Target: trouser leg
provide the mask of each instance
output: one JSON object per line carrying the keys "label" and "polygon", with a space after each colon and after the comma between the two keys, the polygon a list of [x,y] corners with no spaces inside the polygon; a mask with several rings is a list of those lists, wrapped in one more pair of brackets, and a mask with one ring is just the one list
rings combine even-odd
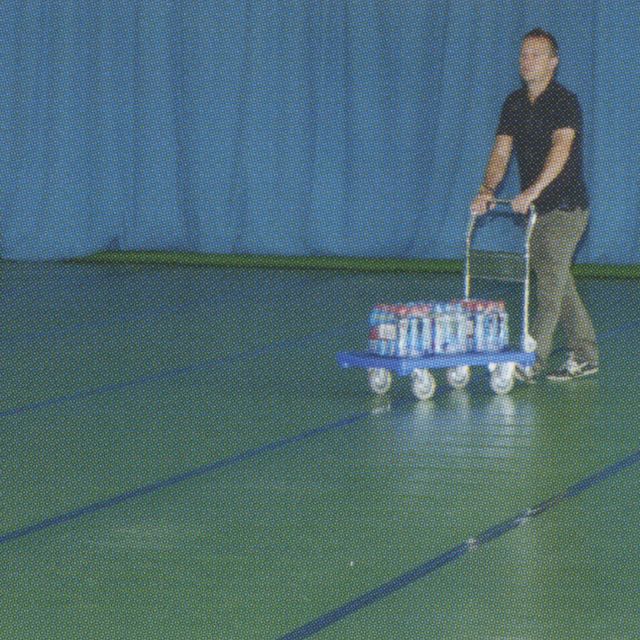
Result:
{"label": "trouser leg", "polygon": [[559,321],[562,315],[563,328],[568,331],[572,342],[581,344],[586,325],[578,325],[574,313],[584,313],[577,319],[583,321],[588,316],[580,300],[578,305],[573,294],[577,295],[570,268],[576,247],[586,227],[588,216],[588,211],[578,210],[568,212],[555,210],[540,216],[532,234],[530,250],[531,254],[531,265],[536,275],[536,295],[537,307],[531,333],[537,342],[537,355],[539,364],[544,367],[552,349],[554,335]]}
{"label": "trouser leg", "polygon": [[587,310],[576,288],[574,276],[570,273],[568,278],[562,303],[559,321],[566,337],[568,350],[573,352],[577,363],[588,362],[598,365],[599,355],[594,328]]}

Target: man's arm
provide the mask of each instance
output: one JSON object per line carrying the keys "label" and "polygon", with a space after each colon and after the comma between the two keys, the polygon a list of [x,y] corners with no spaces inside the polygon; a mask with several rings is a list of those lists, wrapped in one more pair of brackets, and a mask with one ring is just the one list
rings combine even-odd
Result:
{"label": "man's arm", "polygon": [[471,211],[476,214],[480,214],[485,213],[491,201],[494,197],[494,193],[502,181],[507,169],[511,155],[512,150],[513,140],[511,136],[503,135],[497,135],[496,139],[487,164],[483,182],[476,197],[471,205]]}
{"label": "man's arm", "polygon": [[532,202],[536,200],[547,186],[556,179],[564,167],[569,157],[572,145],[575,138],[575,130],[571,128],[564,128],[554,131],[552,141],[552,146],[542,171],[536,181],[528,188],[512,200],[512,208],[519,213],[526,214]]}

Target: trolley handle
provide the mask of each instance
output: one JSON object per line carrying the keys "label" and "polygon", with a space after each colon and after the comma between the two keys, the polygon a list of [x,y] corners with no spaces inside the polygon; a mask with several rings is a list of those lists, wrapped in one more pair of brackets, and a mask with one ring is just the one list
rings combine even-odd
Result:
{"label": "trolley handle", "polygon": [[[507,199],[494,199],[490,201],[494,206],[492,208],[488,208],[485,212],[478,214],[472,213],[472,217],[476,218],[493,214],[516,214],[512,207],[512,201]],[[535,205],[531,204],[529,210],[528,214],[535,212]]]}
{"label": "trolley handle", "polygon": [[494,212],[495,213],[515,213],[513,210],[511,200],[505,199],[495,199],[491,201],[495,206],[486,213]]}
{"label": "trolley handle", "polygon": [[[507,199],[492,199],[494,207],[481,214],[471,213],[470,219],[467,231],[467,252],[471,244],[473,233],[477,224],[481,218],[491,217],[492,215],[504,215],[504,214],[516,216],[522,219],[523,216],[515,213],[512,207],[512,201]],[[537,213],[535,205],[531,204],[526,215],[527,220],[526,231],[525,235],[527,247],[530,239],[533,228],[537,220]]]}

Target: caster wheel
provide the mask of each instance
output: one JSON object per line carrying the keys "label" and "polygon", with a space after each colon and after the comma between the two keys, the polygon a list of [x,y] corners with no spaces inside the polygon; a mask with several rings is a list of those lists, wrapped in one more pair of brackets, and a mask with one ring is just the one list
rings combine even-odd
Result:
{"label": "caster wheel", "polygon": [[490,380],[491,389],[498,395],[504,395],[509,393],[514,386],[515,378],[515,364],[511,362],[507,363],[501,363],[494,366],[491,371]]}
{"label": "caster wheel", "polygon": [[446,376],[448,384],[455,389],[462,389],[468,384],[471,376],[471,366],[464,365],[447,369]]}
{"label": "caster wheel", "polygon": [[426,400],[432,398],[436,390],[436,382],[432,373],[427,369],[415,369],[412,374],[412,390],[415,397],[420,400]]}
{"label": "caster wheel", "polygon": [[368,381],[370,389],[377,395],[384,395],[390,389],[392,381],[392,375],[389,370],[382,368],[370,368],[368,371]]}

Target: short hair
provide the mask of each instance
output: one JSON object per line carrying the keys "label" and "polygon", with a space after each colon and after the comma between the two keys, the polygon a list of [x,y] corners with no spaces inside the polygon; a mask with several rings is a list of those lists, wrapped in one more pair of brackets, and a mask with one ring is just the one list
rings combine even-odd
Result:
{"label": "short hair", "polygon": [[530,38],[540,38],[544,39],[549,43],[553,57],[558,57],[559,51],[559,47],[556,38],[550,33],[540,28],[536,28],[526,33],[522,40],[523,41]]}

